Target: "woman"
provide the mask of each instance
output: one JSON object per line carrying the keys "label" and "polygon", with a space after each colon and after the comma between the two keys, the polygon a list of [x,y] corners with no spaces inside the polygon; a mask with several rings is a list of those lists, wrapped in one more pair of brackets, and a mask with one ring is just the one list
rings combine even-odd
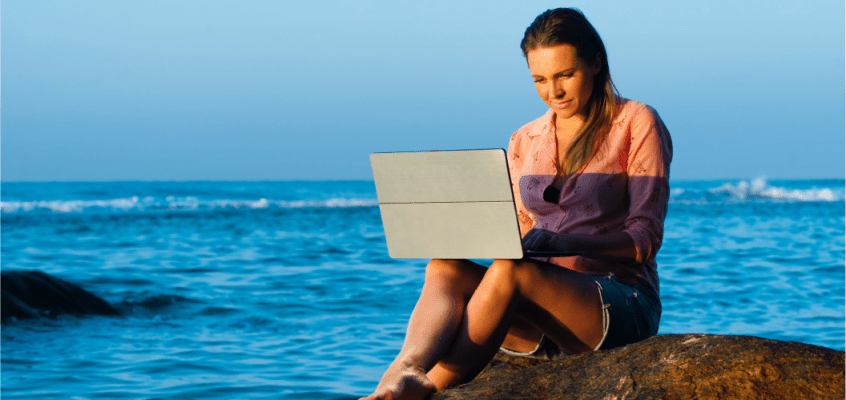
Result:
{"label": "woman", "polygon": [[369,399],[423,398],[436,391],[469,381],[481,371],[500,348],[511,354],[544,358],[627,345],[656,334],[661,311],[655,257],[661,243],[669,193],[668,179],[672,148],[669,134],[657,114],[648,106],[618,97],[610,76],[605,48],[596,31],[580,12],[571,8],[544,11],[526,30],[521,46],[540,98],[551,108],[544,116],[522,127],[510,137],[508,159],[524,247],[539,250],[580,250],[582,256],[545,259],[496,260],[487,268],[467,260],[432,260],[427,266],[423,291],[412,313],[402,349]]}

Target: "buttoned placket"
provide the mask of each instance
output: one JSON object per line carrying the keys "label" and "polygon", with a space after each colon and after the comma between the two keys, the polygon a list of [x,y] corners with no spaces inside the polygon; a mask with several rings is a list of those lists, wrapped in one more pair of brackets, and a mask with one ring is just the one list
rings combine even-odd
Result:
{"label": "buttoned placket", "polygon": [[[548,151],[546,152],[549,159],[549,168],[547,171],[551,173],[552,177],[542,189],[540,193],[544,194],[548,187],[553,185],[559,171],[559,152],[557,136],[557,128],[555,125],[555,115],[553,114],[550,119],[545,125],[541,133],[541,142],[546,142]],[[560,227],[560,223],[566,215],[566,211],[561,208],[559,217],[552,221],[555,226],[546,226],[546,228],[557,232]],[[563,193],[559,190],[559,194],[556,199],[555,204],[560,207],[561,197]],[[551,258],[546,261],[552,261]]]}

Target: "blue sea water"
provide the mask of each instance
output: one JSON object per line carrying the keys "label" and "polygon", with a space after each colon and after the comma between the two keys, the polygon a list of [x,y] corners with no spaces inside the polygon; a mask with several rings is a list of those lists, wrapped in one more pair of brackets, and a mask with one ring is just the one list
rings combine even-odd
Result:
{"label": "blue sea water", "polygon": [[[248,398],[329,399],[352,398],[369,393],[401,346],[407,320],[422,285],[425,260],[395,260],[388,257],[373,182],[205,182],[3,183],[0,207],[3,271],[37,269],[83,286],[126,312],[124,317],[61,317],[57,319],[15,321],[2,326],[2,396],[7,399],[58,398],[114,399],[133,398]],[[663,247],[657,255],[664,312],[659,333],[703,333],[749,335],[807,343],[844,350],[844,180],[772,181],[758,180],[673,182]]]}

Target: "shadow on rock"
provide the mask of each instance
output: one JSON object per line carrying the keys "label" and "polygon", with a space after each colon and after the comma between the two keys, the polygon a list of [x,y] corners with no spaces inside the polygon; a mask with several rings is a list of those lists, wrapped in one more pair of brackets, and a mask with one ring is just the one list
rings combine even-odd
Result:
{"label": "shadow on rock", "polygon": [[121,314],[106,301],[76,285],[42,272],[34,271],[0,271],[0,286],[2,290],[2,299],[0,299],[0,321],[5,324],[16,319],[25,319],[43,317],[53,317],[63,314],[68,314],[77,316],[90,315],[96,315],[117,316]]}

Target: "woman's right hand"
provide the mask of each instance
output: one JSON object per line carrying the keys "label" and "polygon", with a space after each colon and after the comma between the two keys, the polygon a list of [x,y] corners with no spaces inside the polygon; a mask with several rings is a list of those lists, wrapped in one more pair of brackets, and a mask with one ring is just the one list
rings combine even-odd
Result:
{"label": "woman's right hand", "polygon": [[569,251],[576,250],[567,235],[561,235],[551,231],[543,229],[533,228],[526,233],[522,239],[522,245],[524,250],[544,251]]}
{"label": "woman's right hand", "polygon": [[533,228],[526,233],[522,240],[523,250],[548,251],[582,251],[581,256],[600,260],[620,262],[644,262],[637,259],[638,254],[631,236],[624,232],[594,235],[578,234],[559,234],[543,229]]}

